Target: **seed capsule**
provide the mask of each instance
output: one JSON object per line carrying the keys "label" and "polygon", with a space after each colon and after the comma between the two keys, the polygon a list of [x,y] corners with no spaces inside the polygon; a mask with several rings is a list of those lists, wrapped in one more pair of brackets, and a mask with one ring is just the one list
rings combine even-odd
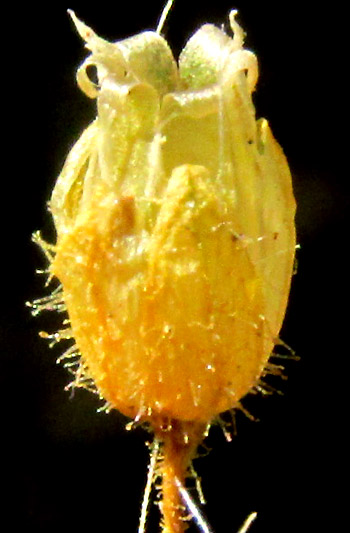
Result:
{"label": "seed capsule", "polygon": [[[231,15],[234,39],[208,23],[195,33],[181,54],[178,68],[165,40],[157,33],[146,32],[113,44],[100,38],[73,16],[76,24],[92,53],[78,72],[78,80],[85,93],[98,97],[98,118],[83,134],[69,156],[52,195],[51,206],[58,234],[56,254],[51,270],[61,281],[74,335],[86,367],[102,396],[123,413],[134,418],[144,412],[175,419],[209,421],[220,412],[230,408],[255,385],[269,357],[280,329],[288,297],[294,254],[294,203],[288,165],[265,120],[256,121],[250,94],[255,84],[257,68],[255,56],[242,48],[241,31]],[[86,78],[85,67],[96,64],[99,78],[98,89]]]}
{"label": "seed capsule", "polygon": [[[57,231],[57,244],[49,272],[62,282],[63,296],[81,360],[75,384],[80,385],[91,379],[107,403],[133,419],[149,421],[167,449],[171,465],[163,469],[164,490],[177,491],[174,479],[182,479],[208,424],[221,412],[231,408],[257,384],[277,340],[286,309],[293,267],[295,243],[294,215],[295,207],[288,164],[265,119],[256,120],[251,96],[258,74],[256,56],[243,48],[243,33],[231,12],[230,19],[233,38],[211,24],[203,25],[186,44],[177,64],[165,39],[156,32],[146,32],[115,43],[106,42],[71,14],[91,54],[78,70],[78,84],[89,97],[97,99],[97,118],[83,133],[70,153],[49,202]],[[174,526],[178,510],[172,514],[166,506],[177,498],[164,496],[165,531],[181,531]],[[98,87],[87,77],[87,66],[97,67]]]}

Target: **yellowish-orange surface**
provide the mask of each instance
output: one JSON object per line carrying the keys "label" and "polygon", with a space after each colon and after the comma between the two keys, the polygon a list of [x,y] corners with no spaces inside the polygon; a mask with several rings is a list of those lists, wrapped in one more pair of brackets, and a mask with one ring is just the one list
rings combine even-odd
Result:
{"label": "yellowish-orange surface", "polygon": [[[240,399],[256,386],[277,339],[285,313],[293,267],[295,243],[294,216],[295,209],[290,172],[285,158],[265,119],[256,120],[251,96],[257,76],[256,56],[243,48],[242,32],[231,13],[232,38],[212,25],[204,25],[188,42],[177,65],[166,42],[158,33],[146,32],[114,44],[106,42],[75,18],[76,25],[92,53],[78,72],[78,82],[88,96],[97,98],[97,117],[71,151],[54,190],[50,204],[57,231],[56,254],[50,270],[60,280],[72,330],[81,357],[83,373],[92,378],[101,396],[113,407],[133,418],[149,421],[163,444],[164,459],[162,464],[164,532],[184,531],[184,524],[179,518],[179,496],[174,479],[186,477],[188,464],[208,425],[218,414],[237,405]],[[99,88],[89,80],[85,68],[93,63],[98,68]]]}

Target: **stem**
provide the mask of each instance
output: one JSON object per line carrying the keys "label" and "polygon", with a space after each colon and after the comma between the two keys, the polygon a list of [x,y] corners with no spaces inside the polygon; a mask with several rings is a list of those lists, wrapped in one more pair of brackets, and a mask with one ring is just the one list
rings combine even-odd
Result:
{"label": "stem", "polygon": [[156,33],[161,34],[163,28],[169,12],[173,4],[174,0],[168,0],[161,14],[161,16],[157,26]]}
{"label": "stem", "polygon": [[179,489],[179,484],[185,487],[185,482],[191,462],[196,452],[198,446],[203,439],[206,428],[206,425],[196,422],[182,422],[174,420],[168,425],[166,430],[160,428],[155,430],[155,435],[162,443],[162,448],[163,456],[159,466],[159,472],[162,478],[162,496],[161,505],[163,533],[184,533],[187,528],[186,520],[189,514],[184,506],[182,498]]}
{"label": "stem", "polygon": [[247,518],[242,526],[239,530],[238,533],[246,533],[250,527],[250,526],[256,518],[257,516],[257,512],[252,512]]}
{"label": "stem", "polygon": [[145,533],[146,525],[147,513],[152,487],[154,480],[155,471],[159,450],[159,441],[155,440],[152,447],[151,456],[148,472],[147,481],[146,485],[142,504],[140,520],[139,524],[138,533]]}
{"label": "stem", "polygon": [[[182,498],[186,505],[187,509],[191,512],[192,516],[196,523],[199,529],[203,533],[213,533],[200,511],[196,504],[192,499],[188,492],[178,480],[176,480]],[[237,533],[244,533],[243,531]]]}

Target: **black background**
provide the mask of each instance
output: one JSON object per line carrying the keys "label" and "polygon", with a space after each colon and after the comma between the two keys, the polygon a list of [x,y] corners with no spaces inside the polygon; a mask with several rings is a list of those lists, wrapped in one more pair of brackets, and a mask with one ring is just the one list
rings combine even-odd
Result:
{"label": "black background", "polygon": [[[300,354],[301,362],[287,363],[288,381],[278,384],[284,395],[248,400],[249,408],[261,421],[253,423],[238,414],[238,436],[229,445],[216,427],[207,441],[212,450],[208,456],[195,462],[208,502],[205,511],[215,533],[235,533],[249,511],[258,510],[259,517],[250,531],[276,533],[335,530],[343,523],[342,477],[346,475],[345,445],[348,338],[348,217],[349,199],[347,105],[347,29],[344,3],[335,2],[326,10],[317,2],[206,2],[177,0],[166,26],[167,37],[177,54],[188,37],[204,22],[225,23],[230,7],[239,8],[239,20],[247,33],[246,46],[258,54],[261,74],[254,100],[258,115],[267,117],[290,162],[298,207],[297,220],[299,264],[281,337]],[[96,105],[77,89],[74,71],[86,54],[66,12],[66,6],[75,10],[78,16],[108,40],[117,40],[156,26],[163,1],[101,2],[96,3],[72,2],[68,6],[55,1],[46,8],[27,2],[24,7],[8,6],[3,16],[3,30],[10,30],[3,46],[3,122],[5,146],[2,171],[2,301],[0,377],[2,400],[2,486],[6,494],[1,514],[4,524],[9,516],[12,532],[18,525],[38,531],[85,530],[136,532],[148,454],[144,442],[149,436],[141,429],[125,432],[125,419],[117,413],[97,414],[98,400],[87,392],[78,391],[73,398],[63,389],[70,379],[66,371],[54,363],[61,350],[49,350],[46,342],[38,338],[38,329],[54,330],[55,317],[32,318],[23,303],[43,294],[42,279],[33,272],[44,265],[41,256],[29,239],[32,232],[41,227],[48,238],[53,234],[45,205],[69,148],[93,117]],[[158,531],[155,511],[149,521],[149,533]]]}

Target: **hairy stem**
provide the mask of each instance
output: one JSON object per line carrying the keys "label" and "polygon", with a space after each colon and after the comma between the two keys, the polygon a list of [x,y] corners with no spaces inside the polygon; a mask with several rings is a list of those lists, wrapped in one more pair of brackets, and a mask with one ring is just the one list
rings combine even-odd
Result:
{"label": "hairy stem", "polygon": [[162,498],[160,508],[161,508],[163,533],[182,533],[186,531],[187,527],[186,518],[188,518],[188,512],[184,505],[179,489],[179,483],[184,486],[191,462],[196,452],[198,446],[203,439],[206,428],[206,425],[196,422],[181,422],[177,420],[172,420],[165,430],[161,428],[155,431],[157,437],[162,443],[162,458],[159,465],[159,473],[162,479]]}

